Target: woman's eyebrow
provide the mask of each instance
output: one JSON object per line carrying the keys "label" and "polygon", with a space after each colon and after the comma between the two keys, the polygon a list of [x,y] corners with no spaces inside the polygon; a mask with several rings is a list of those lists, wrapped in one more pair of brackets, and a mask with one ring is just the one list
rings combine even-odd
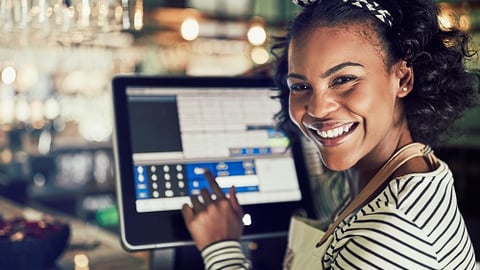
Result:
{"label": "woman's eyebrow", "polygon": [[[343,62],[345,63],[341,63],[330,68],[326,71],[319,77],[324,78],[325,78],[346,67],[351,66],[364,67],[361,64],[353,62]],[[285,79],[294,78],[302,80],[307,80],[306,76],[300,74],[294,73],[288,73]]]}
{"label": "woman's eyebrow", "polygon": [[305,81],[307,80],[306,76],[300,74],[294,73],[289,73],[288,75],[287,73],[286,79],[293,78],[299,79],[301,80],[305,80]]}
{"label": "woman's eyebrow", "polygon": [[358,66],[362,67],[364,66],[358,63],[350,62],[343,62],[345,63],[341,63],[330,68],[321,75],[322,78],[325,78],[346,67],[351,66]]}

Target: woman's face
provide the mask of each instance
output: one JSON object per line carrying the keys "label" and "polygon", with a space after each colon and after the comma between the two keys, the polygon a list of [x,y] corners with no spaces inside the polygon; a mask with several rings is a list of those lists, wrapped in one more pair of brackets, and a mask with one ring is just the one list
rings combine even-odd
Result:
{"label": "woman's face", "polygon": [[375,169],[384,162],[398,147],[403,129],[406,129],[406,121],[403,115],[401,103],[398,98],[402,93],[401,72],[396,72],[396,63],[390,72],[386,67],[384,55],[374,32],[363,25],[356,25],[348,27],[317,27],[292,41],[289,47],[288,58],[289,63],[287,81],[290,90],[289,103],[290,117],[308,138],[316,144],[325,165],[332,170],[346,170],[356,165],[363,166],[370,166]]}

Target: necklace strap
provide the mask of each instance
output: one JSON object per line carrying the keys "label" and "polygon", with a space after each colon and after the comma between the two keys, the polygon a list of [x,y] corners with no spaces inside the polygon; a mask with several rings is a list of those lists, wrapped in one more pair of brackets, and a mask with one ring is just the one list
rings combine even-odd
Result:
{"label": "necklace strap", "polygon": [[352,213],[367,203],[368,199],[382,186],[397,169],[411,159],[417,157],[424,157],[427,161],[432,169],[438,165],[438,161],[434,155],[432,150],[429,146],[419,143],[411,143],[399,149],[383,166],[354,199],[347,206],[336,219],[334,223],[330,226],[323,236],[321,240],[317,243],[317,247],[324,243],[328,237],[332,234],[336,227],[346,218]]}

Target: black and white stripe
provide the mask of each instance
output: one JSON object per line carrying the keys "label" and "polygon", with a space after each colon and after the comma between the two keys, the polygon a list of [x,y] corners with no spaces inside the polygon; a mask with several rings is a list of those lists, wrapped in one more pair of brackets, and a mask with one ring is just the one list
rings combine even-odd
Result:
{"label": "black and white stripe", "polygon": [[435,172],[424,174],[413,174],[409,176],[395,179],[373,200],[339,226],[331,237],[329,246],[323,262],[325,269],[466,269],[475,269],[475,260],[474,251],[465,224],[457,206],[452,174],[445,163],[441,162],[441,166]]}
{"label": "black and white stripe", "polygon": [[250,269],[251,266],[249,261],[246,259],[241,247],[240,243],[236,241],[223,241],[211,245],[203,249],[201,252],[205,265],[205,269],[210,270],[225,269]]}
{"label": "black and white stripe", "polygon": [[[383,23],[391,27],[393,26],[393,17],[390,12],[377,3],[376,1],[372,0],[340,0],[344,2],[363,9],[368,11]],[[292,2],[299,6],[303,7],[307,7],[317,3],[320,4],[323,0],[292,0]],[[329,1],[334,1],[332,0],[326,0]]]}

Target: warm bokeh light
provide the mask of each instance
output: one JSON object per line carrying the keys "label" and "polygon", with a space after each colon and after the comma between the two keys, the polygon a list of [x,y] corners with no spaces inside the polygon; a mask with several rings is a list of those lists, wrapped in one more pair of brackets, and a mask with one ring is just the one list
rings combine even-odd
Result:
{"label": "warm bokeh light", "polygon": [[84,254],[78,254],[74,256],[74,260],[75,270],[88,270],[89,268],[89,261],[88,257]]}
{"label": "warm bokeh light", "polygon": [[17,74],[16,76],[16,71],[12,66],[8,66],[4,68],[1,74],[2,81],[3,83],[8,85],[13,83],[15,81]]}
{"label": "warm bokeh light", "polygon": [[32,127],[36,129],[40,129],[44,127],[45,123],[44,118],[44,105],[42,101],[39,101],[35,100],[37,101],[33,101],[29,104],[30,106],[30,116]]}
{"label": "warm bokeh light", "polygon": [[52,97],[45,101],[44,110],[44,114],[46,119],[53,120],[56,118],[60,116],[61,110],[60,105],[57,99],[53,97]]}
{"label": "warm bokeh light", "polygon": [[22,122],[27,122],[30,118],[30,114],[31,114],[30,110],[30,106],[28,103],[26,96],[22,94],[18,94],[16,98],[15,115],[16,120]]}
{"label": "warm bokeh light", "polygon": [[143,8],[143,1],[141,0],[137,0],[136,3],[136,7],[135,7],[133,23],[134,25],[134,29],[138,31],[139,29],[140,31],[143,27],[143,19],[144,15]]}
{"label": "warm bokeh light", "polygon": [[469,15],[461,15],[459,18],[459,28],[463,31],[469,31],[471,28],[471,19]]}
{"label": "warm bokeh light", "polygon": [[29,88],[33,86],[38,82],[39,78],[39,74],[38,70],[35,66],[34,64],[28,64],[26,65],[21,66],[23,67],[18,67],[18,69],[16,81],[16,87],[18,91],[24,91]]}
{"label": "warm bokeh light", "polygon": [[261,47],[254,47],[251,52],[251,58],[254,63],[259,65],[267,63],[269,59],[269,54],[267,50],[265,48]]}
{"label": "warm bokeh light", "polygon": [[1,151],[0,152],[0,163],[8,164],[12,162],[13,160],[13,154],[9,149],[5,149]]}
{"label": "warm bokeh light", "polygon": [[452,16],[450,16],[446,14],[440,14],[439,17],[438,16],[440,26],[444,29],[449,29],[453,27],[454,23],[453,19],[452,21]]}
{"label": "warm bokeh light", "polygon": [[266,32],[263,26],[258,25],[254,25],[248,30],[247,37],[249,42],[254,46],[260,46],[264,44],[266,40],[267,36]]}
{"label": "warm bokeh light", "polygon": [[5,124],[12,123],[15,117],[14,112],[15,105],[13,99],[9,98],[4,100],[0,100],[0,124]]}
{"label": "warm bokeh light", "polygon": [[455,14],[453,10],[449,5],[445,4],[441,4],[440,7],[440,13],[438,16],[438,21],[441,28],[446,29],[450,29],[454,27],[456,23]]}
{"label": "warm bokeh light", "polygon": [[194,40],[198,37],[200,28],[199,22],[194,18],[187,18],[182,22],[181,27],[181,34],[184,39],[188,41],[190,41]]}

